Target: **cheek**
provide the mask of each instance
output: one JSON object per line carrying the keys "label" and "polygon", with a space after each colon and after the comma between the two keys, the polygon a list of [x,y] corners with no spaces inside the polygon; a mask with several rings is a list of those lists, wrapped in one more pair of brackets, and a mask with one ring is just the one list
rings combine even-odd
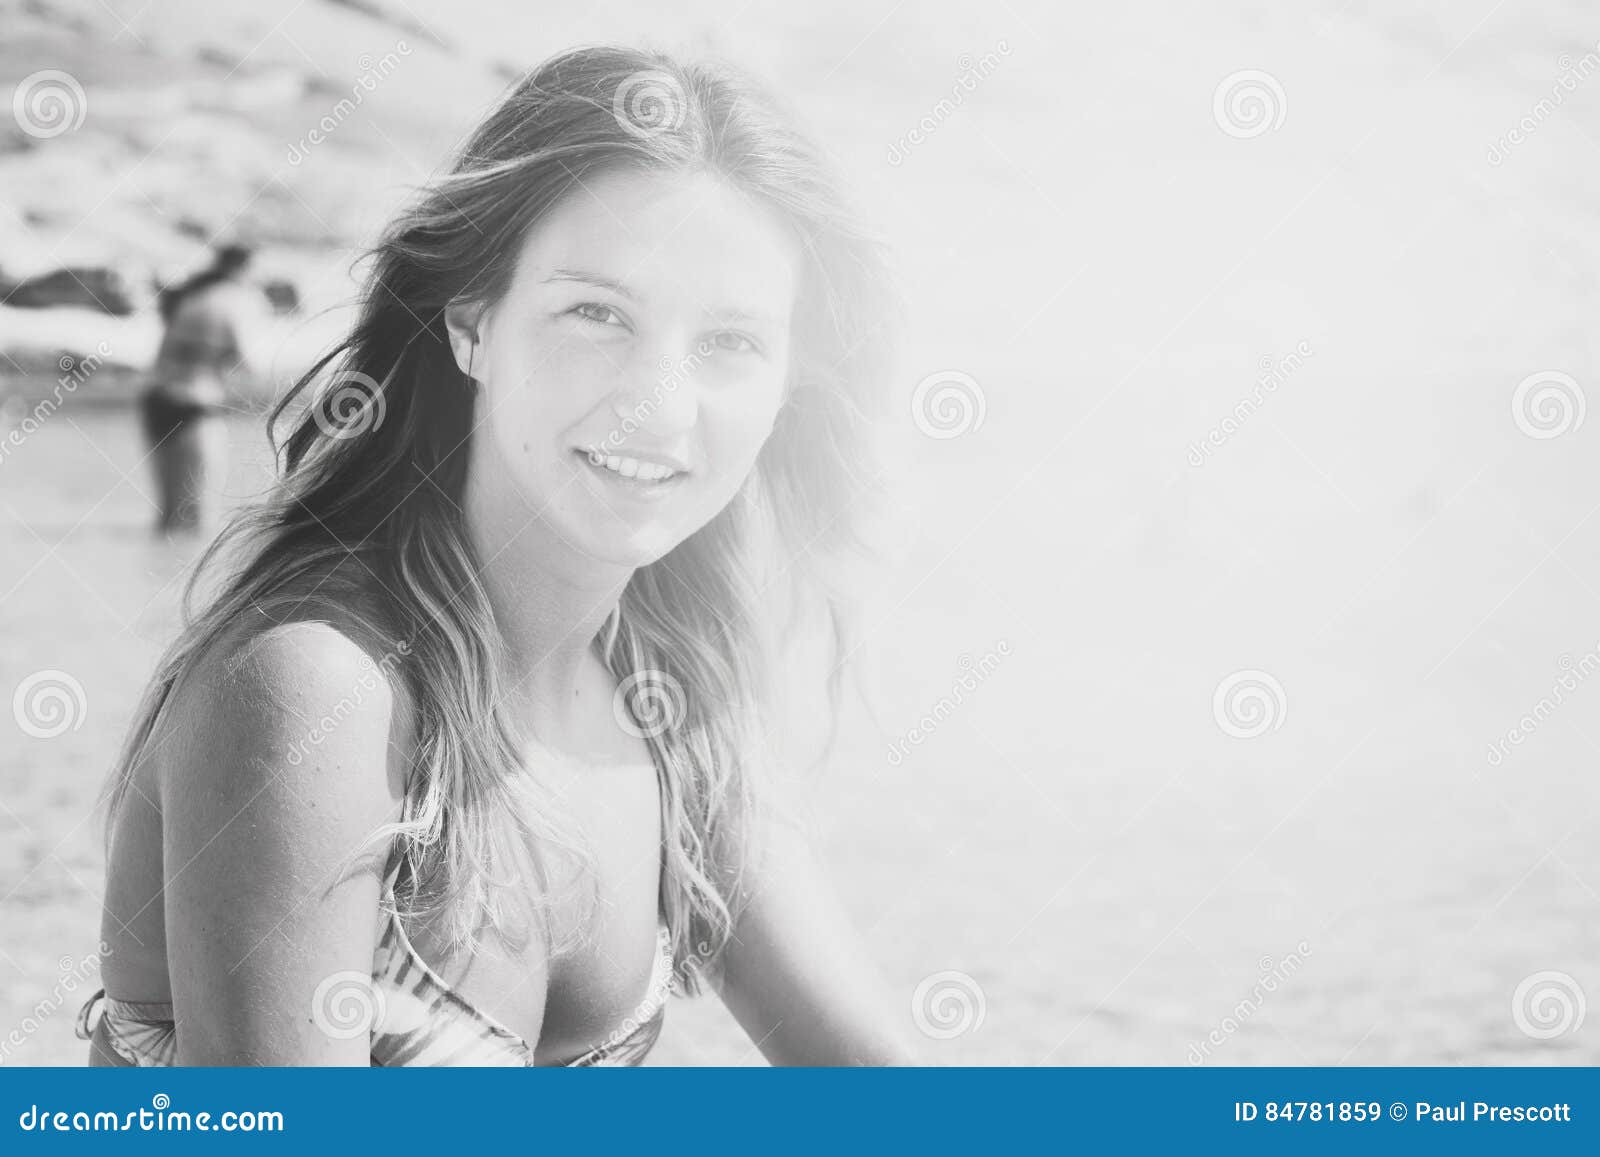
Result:
{"label": "cheek", "polygon": [[529,383],[518,388],[485,391],[483,400],[490,407],[489,412],[477,415],[481,430],[486,427],[506,461],[516,467],[520,472],[529,468],[534,449],[532,442],[532,431],[537,428],[538,417]]}
{"label": "cheek", "polygon": [[491,468],[489,478],[498,477],[500,487],[521,496],[524,501],[540,505],[567,480],[558,470],[562,465],[553,449],[553,416],[546,412],[545,398],[539,378],[520,382],[515,389],[486,389],[479,401],[491,407],[487,413],[481,409],[475,416],[476,428],[472,438],[491,442],[498,467]]}
{"label": "cheek", "polygon": [[480,413],[477,420],[492,429],[494,438],[509,461],[521,464],[521,470],[542,470],[558,449],[562,436],[584,412],[595,396],[603,396],[605,386],[592,352],[558,348],[542,357],[537,356],[536,343],[530,341],[528,350],[517,349],[497,363],[482,398],[491,408],[489,414]]}

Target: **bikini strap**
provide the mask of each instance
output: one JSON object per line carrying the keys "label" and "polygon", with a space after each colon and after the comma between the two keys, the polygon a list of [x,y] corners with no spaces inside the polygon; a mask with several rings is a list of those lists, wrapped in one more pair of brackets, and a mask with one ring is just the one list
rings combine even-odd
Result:
{"label": "bikini strap", "polygon": [[91,1040],[101,1018],[96,1017],[91,1020],[93,1012],[98,1004],[102,1017],[104,1013],[105,987],[100,987],[80,1008],[75,1025],[75,1036],[81,1040]]}

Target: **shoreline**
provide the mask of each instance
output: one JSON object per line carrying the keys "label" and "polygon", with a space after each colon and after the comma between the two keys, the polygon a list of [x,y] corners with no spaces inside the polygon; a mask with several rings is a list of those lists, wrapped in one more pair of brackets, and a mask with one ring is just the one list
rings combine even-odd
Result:
{"label": "shoreline", "polygon": [[[108,366],[95,371],[89,378],[73,384],[70,370],[53,373],[46,372],[0,373],[0,407],[17,410],[19,416],[49,402],[51,412],[61,408],[135,409],[151,371]],[[254,383],[240,382],[231,385],[225,392],[225,404],[238,412],[246,414],[267,414],[274,403],[276,393]]]}

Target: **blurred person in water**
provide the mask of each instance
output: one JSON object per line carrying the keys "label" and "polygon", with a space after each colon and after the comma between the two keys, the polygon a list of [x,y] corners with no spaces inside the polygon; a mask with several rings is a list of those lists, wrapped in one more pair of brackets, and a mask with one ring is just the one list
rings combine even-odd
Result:
{"label": "blurred person in water", "polygon": [[158,301],[165,329],[147,387],[140,397],[141,418],[156,481],[159,510],[158,530],[166,533],[199,531],[211,522],[216,484],[226,473],[227,437],[222,415],[226,409],[225,383],[244,363],[244,316],[255,303],[243,279],[253,257],[250,247],[229,244],[216,249],[212,265],[182,282],[163,290]]}

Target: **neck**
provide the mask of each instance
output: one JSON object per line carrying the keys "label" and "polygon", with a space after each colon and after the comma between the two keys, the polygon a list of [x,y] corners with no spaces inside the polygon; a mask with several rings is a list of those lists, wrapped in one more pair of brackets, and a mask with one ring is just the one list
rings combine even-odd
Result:
{"label": "neck", "polygon": [[592,644],[617,604],[633,572],[631,567],[601,562],[573,551],[550,527],[518,501],[511,508],[491,498],[473,479],[477,476],[469,470],[465,507],[471,537],[482,569],[480,573],[503,643],[505,666],[502,675],[508,703],[517,717],[527,721],[538,740],[565,751],[583,747],[581,719],[600,696],[609,701],[611,687]]}

